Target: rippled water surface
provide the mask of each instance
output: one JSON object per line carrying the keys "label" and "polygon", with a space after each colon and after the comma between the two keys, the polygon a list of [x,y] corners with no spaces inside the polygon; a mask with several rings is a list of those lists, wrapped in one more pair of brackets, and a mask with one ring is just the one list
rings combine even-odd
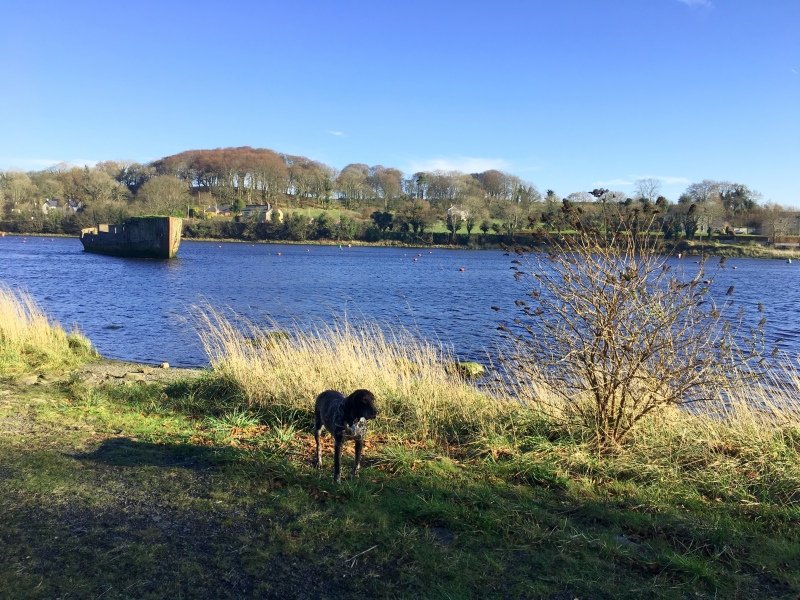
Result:
{"label": "rippled water surface", "polygon": [[[192,326],[185,318],[193,306],[207,302],[217,308],[228,308],[258,322],[272,318],[280,324],[367,318],[412,329],[425,337],[451,346],[461,358],[482,359],[496,341],[496,328],[501,320],[513,318],[515,299],[524,299],[525,289],[513,279],[510,258],[501,251],[443,250],[225,243],[183,241],[177,259],[170,261],[113,258],[85,253],[77,238],[60,238],[7,236],[0,238],[0,282],[28,290],[46,312],[68,329],[76,324],[105,357],[148,363],[168,362],[176,366],[200,366],[208,363]],[[800,351],[800,290],[800,260],[790,264],[782,260],[728,260],[728,267],[716,275],[713,289],[721,294],[734,284],[736,302],[752,309],[759,302],[764,303],[768,338],[795,357]],[[696,267],[692,260],[683,259],[687,272]]]}

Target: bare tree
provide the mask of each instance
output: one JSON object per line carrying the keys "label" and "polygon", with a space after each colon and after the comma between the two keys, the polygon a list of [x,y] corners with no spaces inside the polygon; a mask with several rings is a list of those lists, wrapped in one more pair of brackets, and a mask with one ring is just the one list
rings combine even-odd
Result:
{"label": "bare tree", "polygon": [[634,185],[634,192],[637,198],[648,203],[655,202],[659,195],[662,185],[660,180],[653,178],[644,178],[636,181]]}
{"label": "bare tree", "polygon": [[353,202],[358,202],[369,196],[371,191],[367,181],[369,174],[369,167],[365,164],[349,164],[340,172],[335,183],[343,196],[342,200],[346,208],[351,208]]}
{"label": "bare tree", "polygon": [[710,278],[703,265],[691,276],[672,269],[656,238],[646,233],[663,205],[661,201],[651,207],[628,209],[616,205],[621,212],[613,220],[620,225],[607,236],[598,230],[584,227],[566,201],[563,210],[577,233],[556,239],[542,231],[543,239],[556,250],[529,256],[526,270],[516,270],[516,278],[529,284],[528,300],[518,302],[522,317],[500,327],[512,343],[509,377],[526,389],[546,389],[555,402],[543,406],[557,416],[573,420],[591,433],[599,452],[622,442],[639,421],[668,407],[717,401],[733,380],[757,376],[763,341],[760,325],[747,338],[741,336],[741,315],[733,327],[728,318],[733,304],[729,298],[720,306],[711,298]]}
{"label": "bare tree", "polygon": [[510,190],[511,181],[509,175],[497,170],[488,170],[484,172],[476,175],[477,179],[482,183],[487,194],[491,198],[507,198]]}
{"label": "bare tree", "polygon": [[376,166],[372,168],[372,177],[373,185],[379,196],[383,198],[384,210],[386,211],[390,210],[395,202],[400,198],[402,191],[402,172],[394,168],[387,168],[380,166]]}
{"label": "bare tree", "polygon": [[698,183],[694,183],[688,186],[682,198],[684,202],[691,203],[693,202],[702,204],[717,199],[719,186],[718,182],[706,179]]}
{"label": "bare tree", "polygon": [[445,208],[456,201],[456,187],[455,180],[461,176],[461,173],[453,171],[436,171],[427,175],[426,199],[429,201],[432,207],[438,209]]}
{"label": "bare tree", "polygon": [[773,243],[790,232],[790,228],[796,223],[797,214],[773,202],[768,202],[761,211],[762,217],[762,234],[771,234]]}

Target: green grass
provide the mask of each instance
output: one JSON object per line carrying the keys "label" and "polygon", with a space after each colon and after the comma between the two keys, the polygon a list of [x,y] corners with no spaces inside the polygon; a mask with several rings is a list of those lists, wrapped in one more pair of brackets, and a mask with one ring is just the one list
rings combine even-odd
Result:
{"label": "green grass", "polygon": [[323,214],[332,221],[337,221],[343,217],[347,217],[360,220],[362,217],[360,212],[346,209],[332,209],[310,208],[279,208],[284,212],[284,219],[294,214],[298,214],[311,219],[316,219]]}
{"label": "green grass", "polygon": [[[214,370],[168,385],[140,383],[89,385],[76,374],[46,385],[24,385],[15,371],[2,373],[0,390],[0,597],[31,598],[473,598],[797,598],[800,584],[800,418],[780,399],[791,392],[772,383],[770,405],[763,390],[747,389],[716,416],[670,411],[643,422],[626,445],[599,456],[580,431],[506,398],[491,397],[446,372],[447,353],[404,334],[350,326],[292,334],[274,344],[252,345],[264,332],[239,333],[220,316],[207,312],[197,318]],[[380,413],[368,439],[360,478],[351,478],[352,443],[345,449],[342,485],[332,483],[332,440],[325,434],[324,470],[313,469],[312,403],[315,393],[329,387],[350,391],[359,383],[376,391]]]}
{"label": "green grass", "polygon": [[[800,509],[785,497],[751,502],[709,494],[716,467],[690,465],[677,473],[656,464],[645,474],[631,470],[633,458],[627,454],[598,458],[554,424],[538,419],[518,422],[516,434],[445,448],[428,441],[386,434],[371,437],[360,478],[336,486],[331,479],[331,439],[326,435],[326,468],[319,473],[311,465],[313,441],[307,420],[232,407],[207,376],[166,387],[141,384],[94,389],[75,381],[60,388],[1,386],[0,424],[0,534],[5,544],[0,570],[0,597],[198,598],[287,597],[533,597],[630,598],[795,597],[800,589]],[[775,449],[797,460],[797,448],[775,440]],[[345,473],[352,457],[352,449],[344,458]]]}

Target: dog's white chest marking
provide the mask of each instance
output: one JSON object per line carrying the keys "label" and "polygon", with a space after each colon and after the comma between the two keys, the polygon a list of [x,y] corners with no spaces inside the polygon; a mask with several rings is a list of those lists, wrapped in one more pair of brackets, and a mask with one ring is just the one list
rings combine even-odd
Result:
{"label": "dog's white chest marking", "polygon": [[366,418],[362,417],[357,421],[352,424],[346,427],[345,432],[346,436],[350,438],[358,439],[362,439],[366,436],[367,430],[367,423]]}

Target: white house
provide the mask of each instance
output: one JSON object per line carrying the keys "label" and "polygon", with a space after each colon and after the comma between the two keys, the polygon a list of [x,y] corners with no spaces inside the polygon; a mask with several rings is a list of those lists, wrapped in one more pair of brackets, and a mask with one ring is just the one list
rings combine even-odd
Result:
{"label": "white house", "polygon": [[457,218],[461,221],[465,221],[468,216],[468,212],[461,207],[452,206],[446,211],[448,216],[453,218],[453,219]]}
{"label": "white house", "polygon": [[47,214],[54,211],[61,212],[62,210],[61,201],[56,198],[51,198],[46,200],[42,206],[42,213]]}
{"label": "white house", "polygon": [[51,198],[46,200],[42,206],[42,212],[45,214],[55,211],[65,213],[76,213],[82,208],[82,204],[77,199],[70,199],[66,201],[63,201],[57,198]]}

